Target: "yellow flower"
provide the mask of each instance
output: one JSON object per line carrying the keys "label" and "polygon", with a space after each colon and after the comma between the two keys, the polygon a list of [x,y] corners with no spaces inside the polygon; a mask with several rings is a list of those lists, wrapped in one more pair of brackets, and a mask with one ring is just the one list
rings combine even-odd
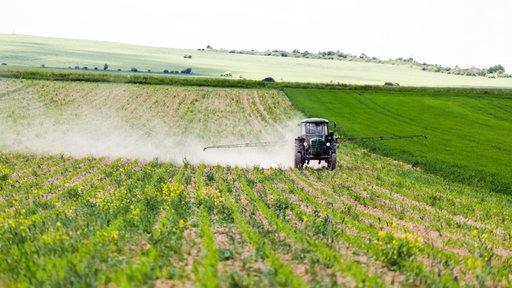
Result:
{"label": "yellow flower", "polygon": [[467,268],[470,269],[477,269],[481,267],[482,265],[483,264],[481,259],[477,259],[472,257],[466,261]]}
{"label": "yellow flower", "polygon": [[110,234],[112,240],[117,240],[118,238],[118,231],[115,231],[115,230],[111,232],[111,236]]}

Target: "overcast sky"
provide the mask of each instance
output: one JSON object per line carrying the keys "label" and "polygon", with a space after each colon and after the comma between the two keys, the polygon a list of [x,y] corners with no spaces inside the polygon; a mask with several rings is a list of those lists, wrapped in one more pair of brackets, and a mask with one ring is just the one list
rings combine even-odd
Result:
{"label": "overcast sky", "polygon": [[512,10],[512,0],[330,0],[262,0],[256,1],[214,0],[72,0],[3,0],[0,5],[0,34],[10,33],[111,41],[174,48],[203,48],[209,45],[215,48],[255,50],[307,50],[311,52],[335,50],[358,55],[362,53],[384,59],[402,57],[413,57],[416,61],[466,68],[473,66],[487,68],[496,64],[503,64],[508,72],[512,73],[512,21],[510,17]]}

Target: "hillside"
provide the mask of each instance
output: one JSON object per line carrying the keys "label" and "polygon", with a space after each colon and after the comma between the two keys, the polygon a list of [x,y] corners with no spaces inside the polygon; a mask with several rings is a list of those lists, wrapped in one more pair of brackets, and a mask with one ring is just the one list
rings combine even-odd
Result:
{"label": "hillside", "polygon": [[512,203],[509,196],[454,183],[350,144],[340,146],[338,153],[338,170],[330,171],[313,167],[299,171],[287,168],[292,154],[287,147],[221,151],[202,151],[202,144],[272,139],[291,131],[300,115],[283,92],[269,89],[246,89],[24,80],[0,78],[0,126],[3,134],[0,142],[0,287],[41,286],[61,287],[78,286],[110,287],[143,286],[166,287],[180,286],[295,287],[379,287],[402,286],[411,287],[512,286],[512,226]]}
{"label": "hillside", "polygon": [[[405,65],[396,65],[329,60],[245,55],[208,50],[203,51],[139,46],[117,43],[39,37],[20,35],[0,35],[0,62],[9,66],[46,67],[72,69],[86,67],[90,70],[102,70],[106,63],[110,71],[120,70],[127,72],[134,68],[141,72],[163,73],[164,70],[175,71],[192,68],[192,75],[203,77],[217,77],[226,72],[230,72],[233,79],[247,79],[260,80],[266,77],[273,77],[276,81],[361,84],[382,85],[386,82],[397,83],[403,86],[466,87],[512,88],[512,78],[491,79],[483,77],[472,77],[452,75],[422,71]],[[191,58],[185,56],[190,54]]]}

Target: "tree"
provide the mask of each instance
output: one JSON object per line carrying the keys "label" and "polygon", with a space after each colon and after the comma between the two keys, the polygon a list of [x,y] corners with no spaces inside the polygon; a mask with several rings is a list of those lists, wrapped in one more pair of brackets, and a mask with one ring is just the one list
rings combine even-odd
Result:
{"label": "tree", "polygon": [[192,68],[188,68],[183,70],[180,72],[183,74],[190,74],[192,72]]}
{"label": "tree", "polygon": [[108,70],[109,67],[108,64],[104,64],[103,70],[105,71]]}
{"label": "tree", "polygon": [[493,66],[488,69],[488,73],[499,73],[497,74],[505,73],[505,68],[500,64],[498,64]]}

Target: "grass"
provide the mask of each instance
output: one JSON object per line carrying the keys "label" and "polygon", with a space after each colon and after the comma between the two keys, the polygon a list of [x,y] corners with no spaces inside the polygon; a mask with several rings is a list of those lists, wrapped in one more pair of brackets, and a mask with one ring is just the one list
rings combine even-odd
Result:
{"label": "grass", "polygon": [[512,124],[512,96],[506,94],[488,95],[482,91],[462,90],[453,92],[444,90],[400,92],[378,90],[370,91],[351,91],[284,89],[294,105],[306,115],[326,118],[338,124],[337,132],[346,136],[373,136],[423,134],[428,136],[428,140],[416,139],[379,142],[367,145],[374,151],[405,161],[428,171],[450,179],[478,186],[487,187],[496,192],[512,193],[512,168],[510,164],[512,152]]}
{"label": "grass", "polygon": [[[262,80],[267,77],[273,77],[277,82],[338,83],[364,85],[382,85],[386,82],[398,83],[403,86],[456,87],[512,88],[512,78],[490,79],[483,77],[470,77],[428,72],[402,65],[393,65],[329,60],[258,56],[236,54],[208,50],[204,51],[139,46],[116,43],[80,40],[39,37],[22,35],[0,35],[0,40],[3,44],[0,48],[0,61],[11,66],[38,67],[44,64],[48,68],[88,67],[88,70],[103,69],[104,64],[108,64],[111,71],[121,70],[125,72],[134,67],[143,72],[151,70],[153,74],[163,74],[164,69],[180,71],[187,68],[192,68],[192,73],[199,77],[220,78],[220,74],[230,70],[234,79]],[[185,55],[192,55],[191,59],[183,57]]]}

